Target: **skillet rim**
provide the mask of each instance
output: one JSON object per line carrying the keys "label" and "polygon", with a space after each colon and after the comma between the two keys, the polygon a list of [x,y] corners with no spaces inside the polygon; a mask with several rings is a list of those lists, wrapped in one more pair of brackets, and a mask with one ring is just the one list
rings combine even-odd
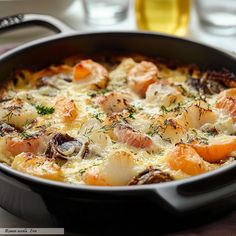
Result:
{"label": "skillet rim", "polygon": [[197,181],[201,181],[210,177],[214,177],[218,175],[231,170],[232,169],[236,169],[236,160],[235,162],[212,171],[201,174],[183,179],[160,183],[143,185],[125,186],[100,186],[70,183],[56,181],[42,178],[24,173],[13,169],[5,163],[0,163],[0,170],[9,174],[12,176],[21,178],[21,179],[39,184],[44,184],[42,185],[57,187],[65,189],[82,190],[90,192],[96,191],[97,192],[104,192],[102,191],[109,192],[130,191],[153,190],[157,188],[159,189],[172,186],[179,186],[183,184],[189,184],[194,183]]}
{"label": "skillet rim", "polygon": [[[13,169],[5,163],[0,163],[0,170],[9,174],[12,176],[17,177],[35,183],[40,184],[67,189],[80,190],[92,192],[94,191],[99,192],[108,192],[131,191],[152,190],[159,189],[163,187],[176,186],[183,184],[190,184],[196,181],[200,181],[223,173],[235,168],[236,170],[236,161],[227,165],[206,173],[195,176],[189,177],[184,179],[161,183],[145,185],[133,186],[97,186],[77,184],[56,181],[45,179],[27,174]],[[158,37],[165,38],[176,41],[184,42],[189,44],[193,44],[197,45],[201,47],[205,50],[210,50],[214,53],[220,54],[221,56],[223,55],[236,63],[236,55],[232,55],[230,52],[219,49],[209,45],[202,43],[196,41],[191,39],[181,38],[176,36],[153,32],[143,31],[132,31],[113,31],[79,32],[73,32],[63,33],[32,41],[16,47],[6,52],[0,56],[0,66],[3,61],[8,59],[9,56],[14,56],[27,50],[31,50],[35,47],[39,47],[46,43],[52,43],[58,40],[62,40],[66,38],[94,36],[99,35],[104,35],[130,36],[139,37],[137,36]]]}
{"label": "skillet rim", "polygon": [[214,53],[223,54],[236,62],[236,53],[226,50],[222,48],[218,48],[207,44],[208,43],[199,42],[193,39],[183,38],[177,36],[161,33],[147,31],[141,30],[137,31],[127,30],[107,31],[103,30],[105,31],[96,31],[78,32],[74,31],[70,32],[65,32],[54,35],[48,36],[28,42],[22,44],[15,47],[0,55],[0,63],[8,57],[20,52],[32,48],[30,47],[39,46],[45,43],[51,43],[51,42],[63,39],[68,38],[79,36],[86,36],[107,35],[127,35],[140,36],[138,35],[150,36],[166,38],[172,40],[181,41],[186,43],[198,45],[198,46],[202,47],[207,50],[212,50]]}

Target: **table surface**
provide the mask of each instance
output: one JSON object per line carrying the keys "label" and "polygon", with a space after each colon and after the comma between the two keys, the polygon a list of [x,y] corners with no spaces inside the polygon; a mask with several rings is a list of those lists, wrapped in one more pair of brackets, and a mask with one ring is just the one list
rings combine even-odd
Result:
{"label": "table surface", "polygon": [[[84,21],[84,17],[80,1],[75,1],[71,7],[65,11],[65,14],[57,16],[73,28],[79,31],[90,31],[97,30],[95,31],[124,30],[136,30],[134,14],[132,6],[133,2],[130,2],[130,10],[127,19],[115,25],[101,26],[89,26]],[[206,44],[228,50],[232,52],[236,52],[236,46],[235,42],[236,36],[216,36],[204,31],[199,23],[194,6],[191,12],[191,18],[189,30],[187,37],[193,40],[202,42]],[[217,236],[231,236],[236,235],[236,210],[224,218],[210,224],[201,227],[189,229],[185,231],[180,232],[170,235],[174,236],[181,235],[196,236],[194,235],[208,236],[212,235]],[[37,38],[43,36],[48,36],[52,34],[50,31],[40,28],[33,27],[30,29],[12,32],[1,35],[0,40],[0,51],[11,47]],[[18,218],[7,212],[4,209],[0,208],[0,227],[33,227],[30,223]]]}

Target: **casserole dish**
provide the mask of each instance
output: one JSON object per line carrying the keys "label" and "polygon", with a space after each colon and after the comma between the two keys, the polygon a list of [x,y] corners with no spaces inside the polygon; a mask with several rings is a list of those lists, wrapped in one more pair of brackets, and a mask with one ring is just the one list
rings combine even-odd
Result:
{"label": "casserole dish", "polygon": [[[3,208],[18,216],[36,223],[41,226],[55,225],[64,227],[68,231],[107,231],[112,229],[116,231],[124,229],[136,230],[166,232],[192,224],[196,224],[202,221],[216,216],[220,213],[235,206],[236,185],[234,173],[236,169],[236,164],[232,163],[217,170],[187,179],[165,183],[141,186],[107,187],[72,185],[41,179],[18,172],[3,164],[0,164],[1,172],[0,176],[1,186],[0,203]],[[52,64],[69,56],[77,54],[93,54],[102,50],[127,53],[132,52],[153,56],[157,55],[164,58],[179,61],[186,64],[195,63],[203,69],[209,69],[226,68],[236,73],[235,65],[236,61],[233,56],[215,49],[187,40],[153,33],[121,32],[110,32],[81,34],[74,32],[62,23],[48,16],[30,15],[19,15],[0,20],[0,29],[7,30],[13,27],[30,24],[38,24],[46,26],[61,34],[48,38],[35,41],[21,46],[6,53],[0,57],[0,63],[1,85],[5,82],[5,78],[10,78],[15,69],[24,68],[41,68]],[[155,217],[151,216],[154,212]],[[136,223],[141,221],[142,224]],[[158,228],[156,225],[158,220]]]}

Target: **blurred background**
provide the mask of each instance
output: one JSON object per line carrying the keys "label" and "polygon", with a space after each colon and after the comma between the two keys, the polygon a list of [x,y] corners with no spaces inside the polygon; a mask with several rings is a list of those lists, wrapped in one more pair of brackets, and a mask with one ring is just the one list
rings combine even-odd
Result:
{"label": "blurred background", "polygon": [[[20,13],[36,13],[52,15],[58,18],[79,32],[90,31],[145,30],[175,35],[179,37],[184,37],[233,52],[236,52],[236,45],[234,41],[236,38],[236,0],[225,0],[223,1],[209,0],[115,0],[41,0],[0,0],[0,18]],[[13,31],[6,33],[0,33],[0,50],[42,37],[48,36],[54,34],[50,31],[40,27],[32,27]]]}
{"label": "blurred background", "polygon": [[[144,30],[168,34],[191,39],[197,41],[225,50],[236,53],[236,46],[235,42],[236,36],[236,0],[136,0],[39,0],[0,0],[0,18],[21,13],[35,13],[51,15],[58,18],[79,32],[100,31],[117,31],[121,30],[129,31]],[[29,27],[31,28],[20,29],[5,33],[0,33],[0,53],[23,43],[42,37],[50,36],[55,33],[41,27]],[[26,227],[31,225],[23,220],[17,218],[0,208],[0,227]],[[227,224],[224,223],[225,226],[232,227],[231,222],[235,221],[235,212],[231,221],[227,219]],[[217,223],[213,227],[214,229],[223,230],[222,225]],[[227,235],[223,233],[220,235]]]}

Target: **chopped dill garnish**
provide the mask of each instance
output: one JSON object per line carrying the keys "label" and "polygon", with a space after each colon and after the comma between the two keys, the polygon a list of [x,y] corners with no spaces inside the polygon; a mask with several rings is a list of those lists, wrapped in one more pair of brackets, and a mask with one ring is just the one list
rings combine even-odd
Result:
{"label": "chopped dill garnish", "polygon": [[163,112],[170,112],[170,110],[169,110],[163,105],[160,107]]}
{"label": "chopped dill garnish", "polygon": [[51,107],[47,107],[42,105],[36,105],[36,109],[38,114],[43,115],[48,115],[54,113],[55,109],[56,108]]}
{"label": "chopped dill garnish", "polygon": [[13,117],[11,116],[15,115],[15,111],[17,114],[21,111],[22,106],[14,105],[4,108],[5,109],[9,112],[3,117],[3,119],[8,121],[9,123],[9,120]]}
{"label": "chopped dill garnish", "polygon": [[198,141],[199,142],[207,145],[209,142],[208,138],[204,136],[204,134],[197,132],[197,130],[196,129],[192,129],[190,132],[190,134],[187,134],[187,143],[191,143],[195,141]]}
{"label": "chopped dill garnish", "polygon": [[208,145],[209,143],[207,138],[205,137],[201,137],[203,136],[199,137],[198,136],[198,141],[201,143]]}
{"label": "chopped dill garnish", "polygon": [[162,136],[162,140],[169,143],[172,143],[170,138],[163,138]]}
{"label": "chopped dill garnish", "polygon": [[33,100],[32,99],[32,96],[31,95],[27,93],[26,95],[26,99],[29,101]]}
{"label": "chopped dill garnish", "polygon": [[160,150],[158,154],[161,156],[163,156],[165,152],[163,151],[165,150]]}
{"label": "chopped dill garnish", "polygon": [[27,133],[28,132],[24,131],[20,133],[20,136],[24,139],[28,139],[36,137],[35,136],[35,135]]}
{"label": "chopped dill garnish", "polygon": [[90,133],[94,130],[94,126],[86,128],[83,134],[84,135],[92,134]]}
{"label": "chopped dill garnish", "polygon": [[100,94],[104,94],[110,92],[112,90],[105,88],[98,90],[99,95]]}
{"label": "chopped dill garnish", "polygon": [[183,106],[186,104],[182,103],[178,103],[178,104],[175,105],[177,106],[168,109],[168,108],[163,105],[160,107],[161,111],[164,113],[174,112],[177,113],[182,114],[180,113],[182,110],[186,110],[187,109]]}
{"label": "chopped dill garnish", "polygon": [[4,121],[5,119],[8,123],[9,121],[12,117],[13,115],[13,111],[10,111],[3,117]]}
{"label": "chopped dill garnish", "polygon": [[88,168],[82,168],[84,169],[80,169],[78,172],[80,175],[81,176],[86,172]]}
{"label": "chopped dill garnish", "polygon": [[170,124],[170,121],[166,119],[164,121],[164,125],[167,126]]}
{"label": "chopped dill garnish", "polygon": [[103,95],[107,93],[112,91],[112,90],[105,88],[101,89],[96,91],[97,92],[91,91],[93,92],[89,91],[87,95],[91,97],[92,98],[96,97],[98,95]]}
{"label": "chopped dill garnish", "polygon": [[135,113],[130,112],[128,118],[135,119],[134,114]]}
{"label": "chopped dill garnish", "polygon": [[84,137],[87,138],[88,142],[94,144],[94,141],[87,135],[89,134],[83,134]]}
{"label": "chopped dill garnish", "polygon": [[35,120],[28,120],[28,118],[23,126],[24,129],[28,129],[32,128],[32,127],[34,124]]}
{"label": "chopped dill garnish", "polygon": [[189,92],[185,87],[184,89],[184,86],[180,84],[176,85],[176,86],[180,91],[182,95],[190,98],[195,99],[196,97],[193,93]]}
{"label": "chopped dill garnish", "polygon": [[105,125],[101,127],[100,130],[100,131],[105,132],[111,130],[111,127],[109,125]]}
{"label": "chopped dill garnish", "polygon": [[103,121],[101,118],[102,114],[103,115],[105,114],[101,112],[97,113],[96,113],[91,116],[101,122]]}
{"label": "chopped dill garnish", "polygon": [[151,136],[151,137],[158,133],[160,128],[160,126],[158,125],[151,124],[149,128],[150,128],[149,132],[147,132],[147,135]]}
{"label": "chopped dill garnish", "polygon": [[106,125],[102,126],[99,130],[102,132],[106,132],[110,130],[112,130],[116,127],[118,123],[116,122],[115,122],[110,125]]}
{"label": "chopped dill garnish", "polygon": [[134,114],[136,112],[136,108],[133,106],[128,106],[128,108],[127,109],[129,113],[128,118],[135,119]]}

